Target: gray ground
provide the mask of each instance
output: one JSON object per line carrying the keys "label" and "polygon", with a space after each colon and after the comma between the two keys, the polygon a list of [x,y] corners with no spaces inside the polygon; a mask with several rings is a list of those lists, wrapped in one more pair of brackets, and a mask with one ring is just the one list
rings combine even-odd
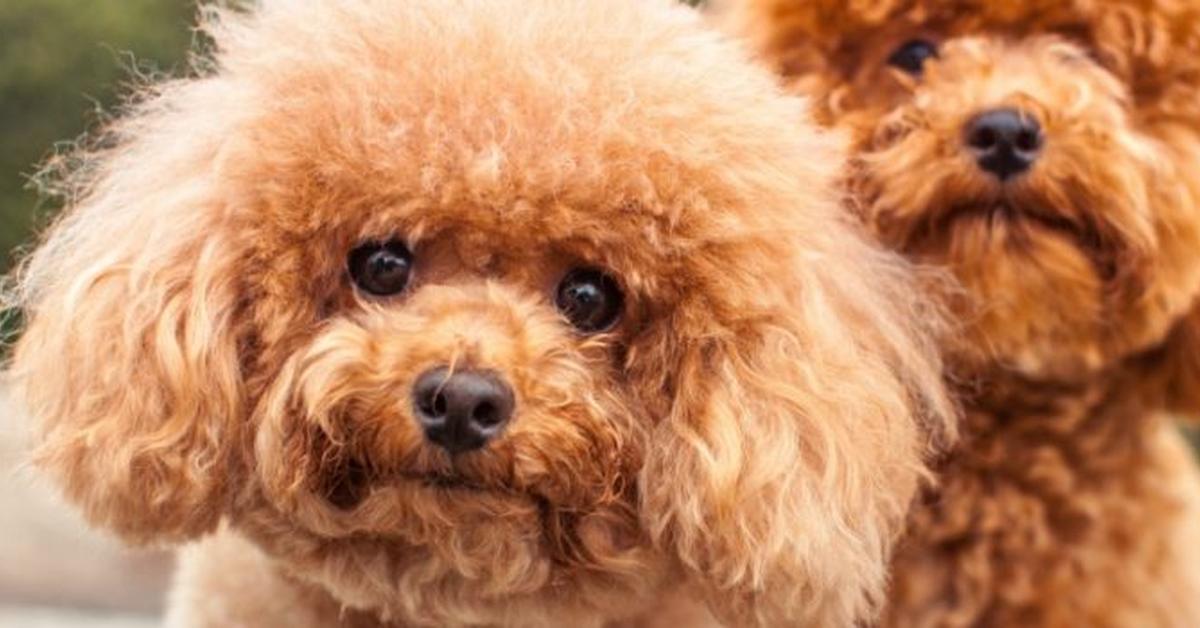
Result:
{"label": "gray ground", "polygon": [[156,626],[170,572],[170,557],[160,552],[127,550],[112,540],[89,530],[74,511],[59,501],[53,491],[27,466],[27,423],[15,414],[4,395],[0,392],[0,628],[146,628]]}

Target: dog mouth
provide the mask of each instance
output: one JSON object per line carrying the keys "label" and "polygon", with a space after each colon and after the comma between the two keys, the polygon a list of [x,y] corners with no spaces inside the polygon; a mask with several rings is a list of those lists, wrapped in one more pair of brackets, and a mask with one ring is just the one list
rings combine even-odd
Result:
{"label": "dog mouth", "polygon": [[[506,504],[504,510],[511,512],[527,511],[533,516],[550,551],[550,558],[559,566],[594,564],[597,560],[588,544],[581,535],[578,525],[589,509],[571,507],[563,508],[550,498],[537,492],[523,491],[507,486],[490,486],[452,472],[425,472],[403,471],[381,474],[370,471],[361,461],[349,461],[343,464],[340,472],[329,476],[321,495],[327,503],[346,515],[354,517],[359,508],[376,492],[391,489],[416,490],[430,495],[443,504],[460,503],[465,499],[478,499],[481,504]],[[614,548],[631,551],[639,546],[640,538],[631,526],[608,539]]]}
{"label": "dog mouth", "polygon": [[1005,238],[1010,244],[1019,248],[1028,245],[1036,232],[1048,233],[1067,241],[1077,250],[1089,259],[1098,277],[1105,282],[1115,281],[1118,275],[1121,246],[1119,241],[1105,237],[1103,228],[1089,212],[1078,211],[1070,214],[1033,200],[998,199],[992,202],[963,202],[951,205],[946,210],[931,213],[920,219],[903,233],[900,245],[905,250],[916,254],[948,250],[957,234],[966,229],[984,229],[987,233]]}
{"label": "dog mouth", "polygon": [[410,471],[393,471],[387,472],[373,469],[359,459],[352,459],[342,463],[337,470],[326,475],[318,492],[330,504],[342,511],[352,511],[369,498],[377,488],[402,484],[445,493],[486,495],[516,497],[525,496],[515,489],[503,486],[486,485],[453,470],[424,472]]}
{"label": "dog mouth", "polygon": [[919,245],[932,240],[944,240],[951,234],[968,226],[983,225],[993,232],[1003,229],[1010,234],[1019,234],[1032,228],[1056,234],[1073,242],[1077,248],[1091,255],[1099,256],[1109,248],[1100,226],[1085,212],[1076,212],[1076,217],[1036,202],[1001,199],[994,202],[975,203],[965,202],[956,204],[921,221],[909,233],[907,246]]}
{"label": "dog mouth", "polygon": [[1053,210],[1046,209],[1034,203],[1001,200],[993,203],[963,203],[954,205],[948,210],[935,217],[926,228],[930,235],[948,232],[966,223],[974,223],[983,222],[992,227],[1030,225],[1037,226],[1049,231],[1060,233],[1073,239],[1086,241],[1090,246],[1099,239],[1097,230],[1085,221],[1073,219]]}

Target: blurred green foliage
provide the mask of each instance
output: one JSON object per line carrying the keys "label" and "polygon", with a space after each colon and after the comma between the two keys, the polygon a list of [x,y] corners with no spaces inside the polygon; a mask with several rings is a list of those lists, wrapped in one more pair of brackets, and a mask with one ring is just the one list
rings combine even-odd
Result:
{"label": "blurred green foliage", "polygon": [[47,157],[57,142],[72,140],[98,121],[98,110],[111,108],[121,94],[120,84],[131,77],[131,72],[148,73],[182,68],[191,37],[193,3],[186,0],[0,0],[0,137],[3,141],[0,161],[0,274],[12,265],[14,248],[28,240],[35,222],[42,223],[53,208],[44,205],[29,184],[29,175],[37,170],[37,163]]}

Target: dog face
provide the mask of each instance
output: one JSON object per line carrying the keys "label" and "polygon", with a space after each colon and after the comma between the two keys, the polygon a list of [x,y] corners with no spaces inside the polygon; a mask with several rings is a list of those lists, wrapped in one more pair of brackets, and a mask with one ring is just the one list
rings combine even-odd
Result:
{"label": "dog face", "polygon": [[959,366],[975,373],[998,365],[1030,377],[1077,378],[1160,342],[1192,302],[1200,276],[1195,251],[1200,238],[1192,163],[1200,153],[1196,97],[1196,8],[1167,2],[798,2],[746,2],[738,11],[744,27],[797,89],[820,95],[824,120],[848,130],[856,148],[850,184],[868,220],[886,243],[921,261],[949,267],[963,286],[963,293],[946,295],[951,307],[966,324],[965,342],[953,350]]}
{"label": "dog face", "polygon": [[637,612],[669,577],[712,592],[714,610],[738,625],[805,623],[842,626],[868,614],[883,590],[885,557],[922,472],[926,443],[949,436],[952,411],[940,386],[940,371],[906,265],[868,246],[841,217],[830,185],[839,157],[827,139],[801,125],[781,129],[778,120],[805,114],[686,10],[670,3],[546,1],[328,2],[279,0],[249,14],[214,11],[207,23],[218,49],[206,75],[160,88],[115,127],[101,149],[84,155],[67,214],[27,265],[21,294],[31,320],[17,350],[12,370],[31,412],[44,426],[40,459],[93,520],[136,540],[194,538],[226,519],[297,576],[321,585],[344,604],[419,625],[505,623],[564,625]]}

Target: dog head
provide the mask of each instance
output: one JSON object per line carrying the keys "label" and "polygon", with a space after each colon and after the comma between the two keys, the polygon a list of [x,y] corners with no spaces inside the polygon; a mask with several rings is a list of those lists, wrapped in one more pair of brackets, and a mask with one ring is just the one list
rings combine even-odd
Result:
{"label": "dog head", "polygon": [[962,293],[947,295],[950,306],[967,325],[963,343],[952,351],[958,366],[973,372],[999,367],[1033,378],[1079,378],[1160,343],[1193,301],[1200,283],[1199,185],[1192,171],[1200,152],[1199,9],[1187,3],[1148,1],[1083,2],[1069,1],[976,2],[920,1],[851,2],[756,0],[737,5],[730,15],[797,90],[818,95],[821,118],[848,131],[855,146],[850,184],[866,217],[885,242],[916,259],[949,267],[964,286]]}
{"label": "dog head", "polygon": [[16,351],[12,371],[31,412],[43,425],[40,459],[93,520],[134,540],[191,540],[226,519],[297,576],[321,585],[343,603],[420,625],[520,622],[565,625],[582,618],[633,612],[654,601],[659,583],[679,576],[710,593],[716,611],[739,625],[803,622],[842,626],[869,613],[883,588],[886,554],[921,475],[928,444],[951,431],[939,366],[905,264],[871,247],[840,214],[832,186],[839,154],[825,137],[797,123],[804,110],[685,9],[668,3],[519,0],[355,1],[277,0],[249,14],[213,11],[207,21],[216,51],[201,77],[155,87],[80,163],[67,212],[25,267],[21,295],[31,321]]}

